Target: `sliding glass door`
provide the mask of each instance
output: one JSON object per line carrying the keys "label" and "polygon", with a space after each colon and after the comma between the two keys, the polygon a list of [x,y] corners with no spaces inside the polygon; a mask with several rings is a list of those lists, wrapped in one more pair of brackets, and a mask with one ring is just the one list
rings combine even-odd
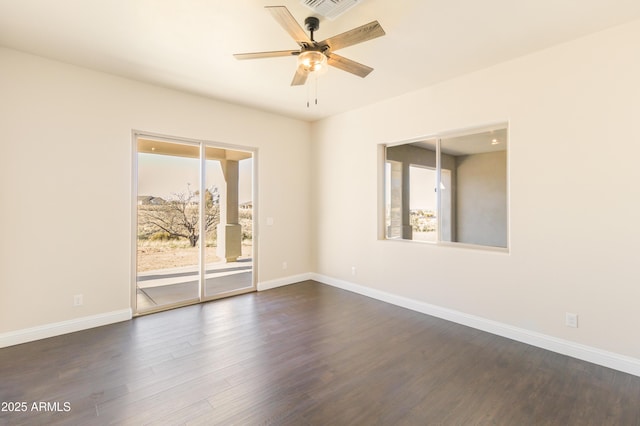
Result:
{"label": "sliding glass door", "polygon": [[135,256],[135,313],[146,313],[254,290],[253,267],[253,156],[251,152],[207,145],[201,142],[176,141],[139,135],[135,138],[136,154],[137,186]]}

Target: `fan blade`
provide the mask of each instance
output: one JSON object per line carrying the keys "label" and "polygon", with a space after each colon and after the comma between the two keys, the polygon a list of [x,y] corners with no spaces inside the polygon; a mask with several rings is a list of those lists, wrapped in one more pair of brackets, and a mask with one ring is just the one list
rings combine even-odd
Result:
{"label": "fan blade", "polygon": [[304,85],[306,82],[309,72],[304,70],[304,68],[300,67],[298,67],[298,68],[291,83],[291,86],[295,86]]}
{"label": "fan blade", "polygon": [[351,30],[319,42],[318,44],[323,46],[328,45],[332,51],[334,51],[350,46],[385,35],[385,33],[378,21],[374,21]]}
{"label": "fan blade", "polygon": [[269,58],[273,57],[294,56],[300,53],[298,50],[287,50],[285,51],[274,51],[262,52],[246,53],[234,54],[233,56],[237,59],[241,60],[246,59],[250,59]]}
{"label": "fan blade", "polygon": [[309,37],[295,19],[285,6],[266,6],[265,8],[271,13],[274,18],[290,35],[301,47],[305,43],[309,44],[311,41]]}
{"label": "fan blade", "polygon": [[336,54],[331,53],[328,57],[328,64],[342,70],[353,74],[363,78],[367,76],[374,69],[372,68]]}

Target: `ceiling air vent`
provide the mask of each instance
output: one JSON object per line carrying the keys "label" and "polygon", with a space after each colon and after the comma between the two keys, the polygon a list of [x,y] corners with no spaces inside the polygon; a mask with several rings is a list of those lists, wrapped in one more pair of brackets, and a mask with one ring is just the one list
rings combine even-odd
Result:
{"label": "ceiling air vent", "polygon": [[315,11],[317,13],[329,19],[334,19],[348,10],[360,2],[362,0],[301,0],[303,4]]}

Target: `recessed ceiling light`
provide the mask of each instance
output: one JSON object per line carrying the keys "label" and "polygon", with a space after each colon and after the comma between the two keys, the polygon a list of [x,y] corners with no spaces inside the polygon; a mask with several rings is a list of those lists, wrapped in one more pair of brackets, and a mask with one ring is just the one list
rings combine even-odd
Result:
{"label": "recessed ceiling light", "polygon": [[496,139],[492,139],[491,144],[492,145],[498,145],[500,142]]}

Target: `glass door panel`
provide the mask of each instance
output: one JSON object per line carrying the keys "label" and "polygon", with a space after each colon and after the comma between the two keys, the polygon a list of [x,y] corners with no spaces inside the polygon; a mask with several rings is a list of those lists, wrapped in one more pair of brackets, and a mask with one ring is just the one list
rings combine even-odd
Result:
{"label": "glass door panel", "polygon": [[253,289],[253,241],[252,226],[253,222],[252,183],[253,159],[251,153],[224,149],[224,156],[215,148],[207,147],[205,166],[205,236],[204,256],[205,260],[205,275],[204,298],[219,297]]}
{"label": "glass door panel", "polygon": [[151,311],[200,300],[199,225],[200,194],[199,190],[200,174],[199,146],[195,145],[156,141],[138,138],[137,143],[138,186],[137,191],[136,296],[136,312]]}

